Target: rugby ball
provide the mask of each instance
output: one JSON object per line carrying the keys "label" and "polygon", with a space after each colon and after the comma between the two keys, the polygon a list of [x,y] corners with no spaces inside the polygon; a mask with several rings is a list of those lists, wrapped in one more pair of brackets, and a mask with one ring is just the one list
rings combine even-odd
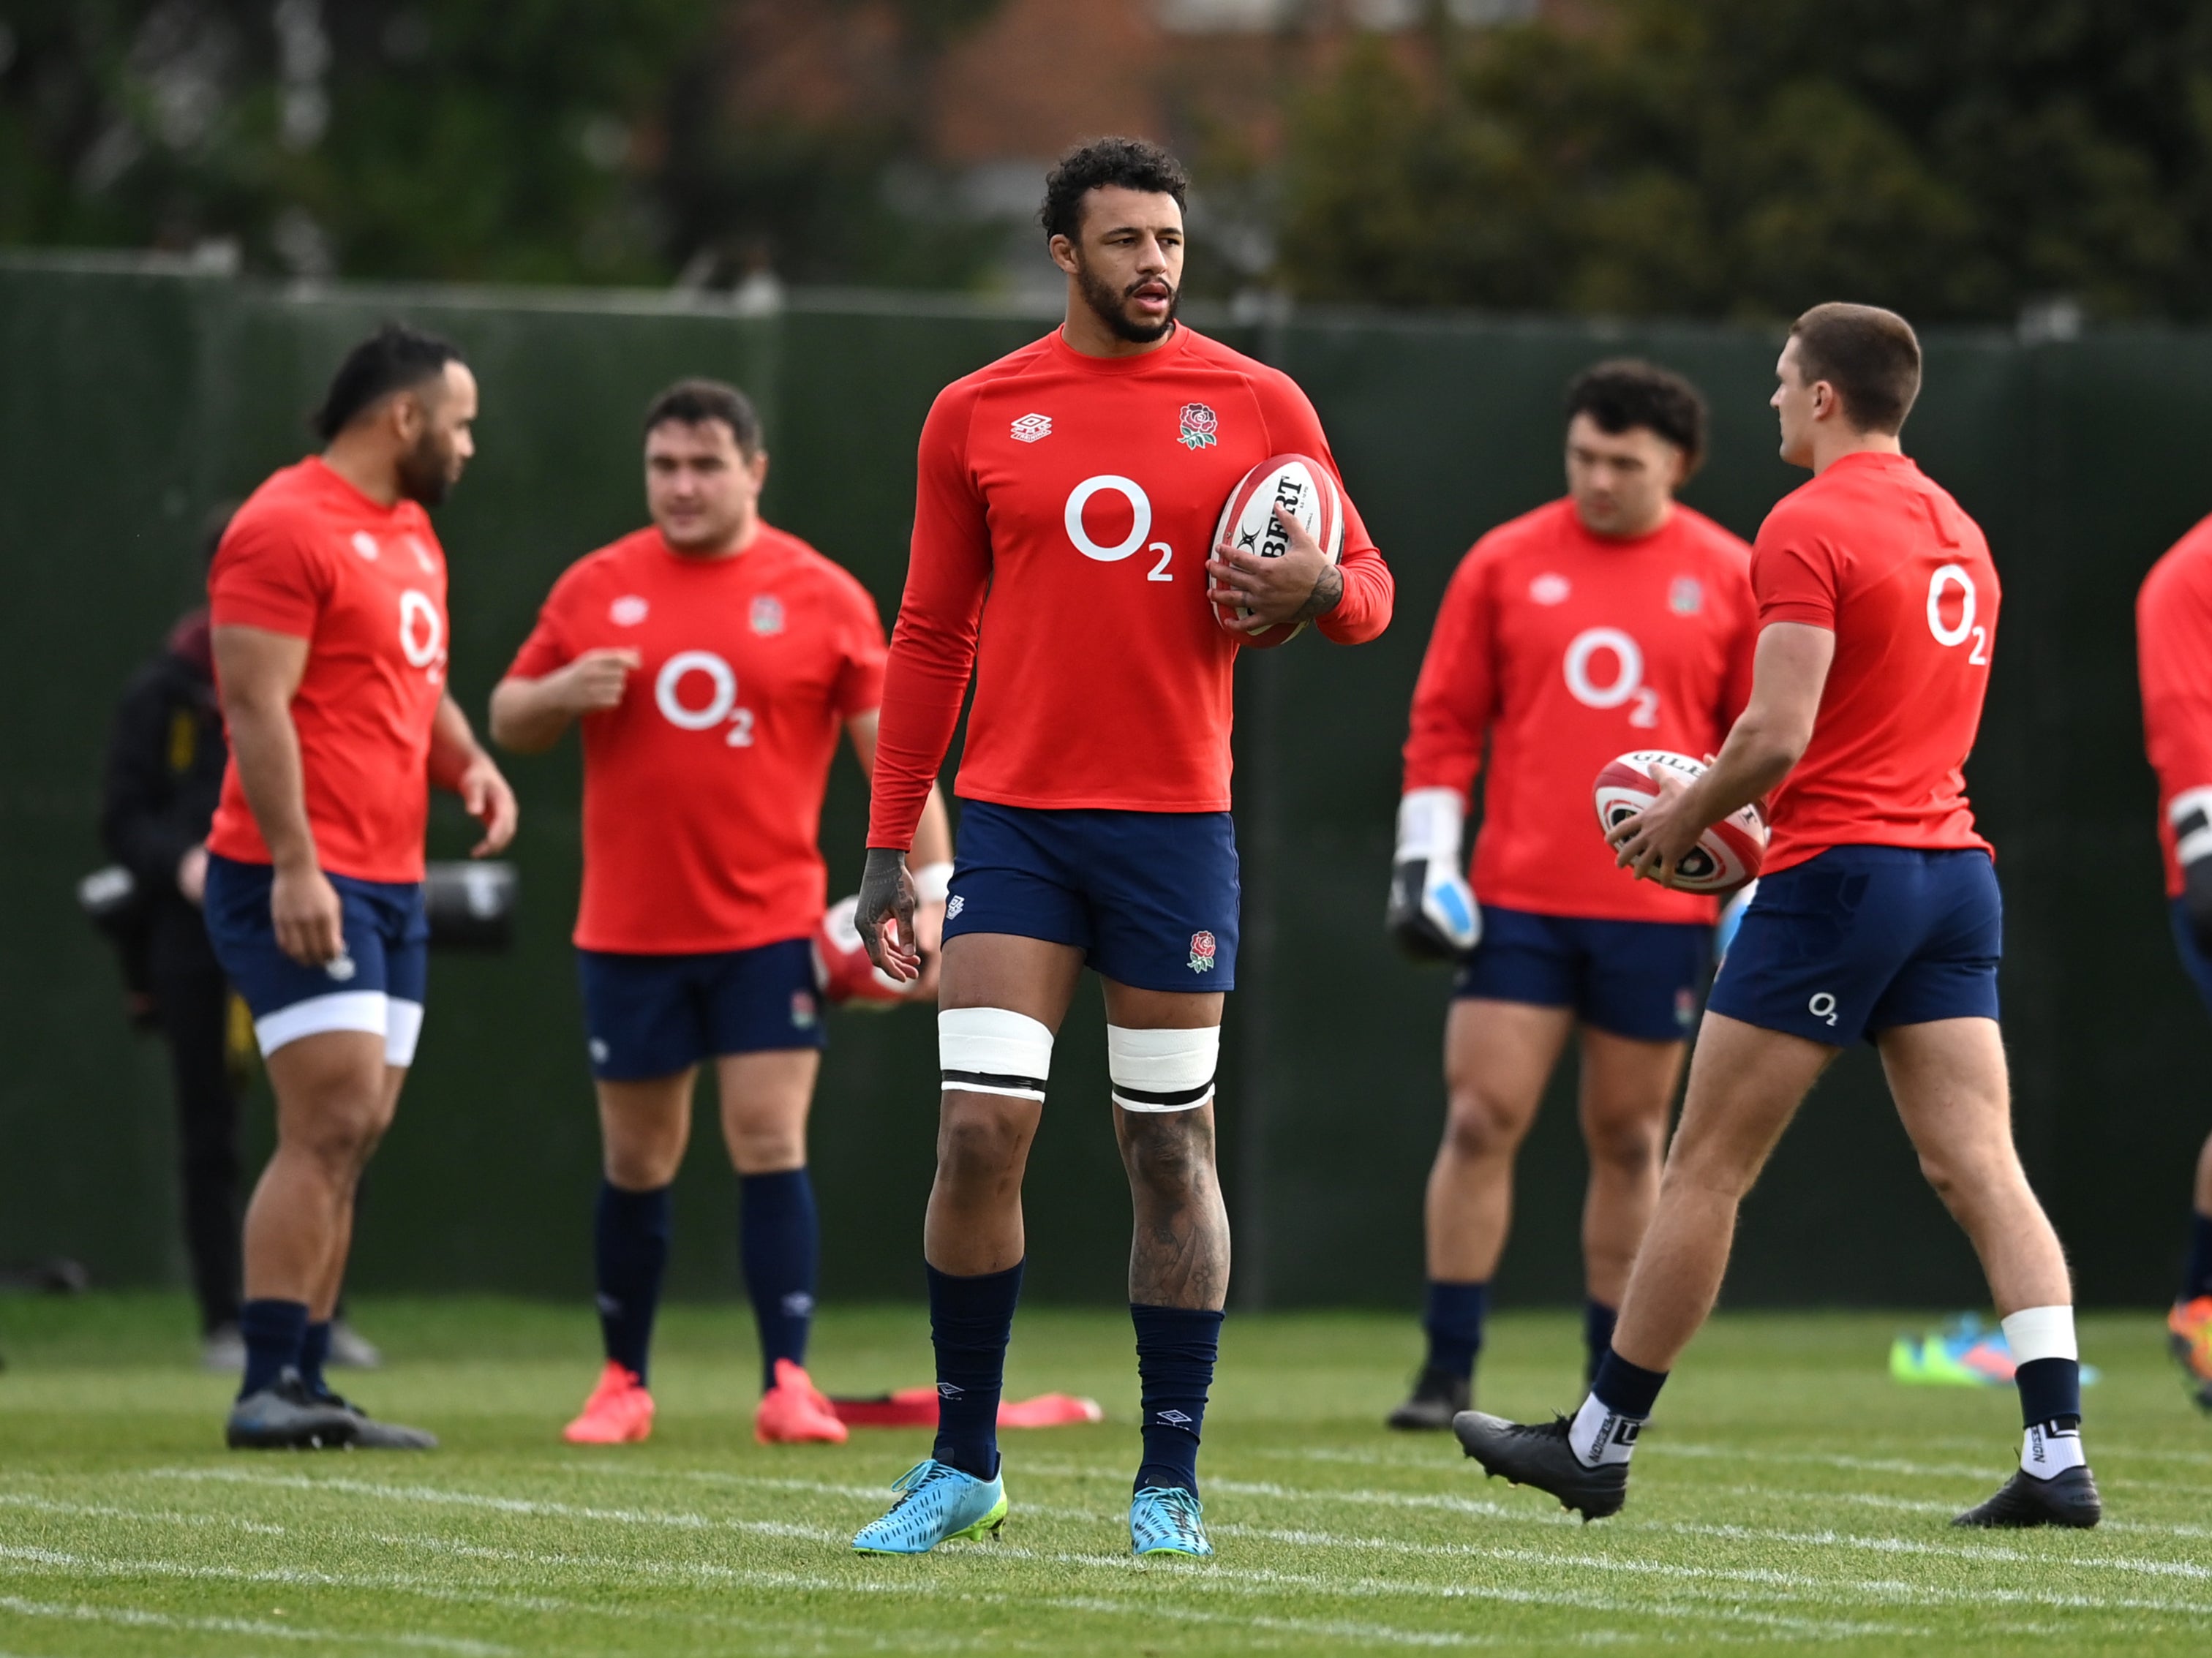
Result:
{"label": "rugby ball", "polygon": [[812,943],[816,983],[823,997],[830,1005],[880,1011],[907,1000],[913,987],[896,981],[874,966],[866,950],[855,922],[857,894],[831,904],[817,927]]}
{"label": "rugby ball", "polygon": [[[1344,513],[1341,496],[1328,468],[1305,456],[1293,453],[1273,457],[1248,471],[1225,502],[1217,522],[1212,547],[1229,545],[1265,557],[1279,557],[1287,550],[1288,537],[1273,510],[1279,505],[1310,534],[1331,563],[1340,560],[1344,539]],[[1251,613],[1243,606],[1212,605],[1218,623],[1249,647],[1268,648],[1288,641],[1304,629],[1305,623],[1279,624],[1253,635],[1242,631]]]}
{"label": "rugby ball", "polygon": [[[1763,862],[1767,833],[1755,810],[1747,805],[1705,830],[1697,844],[1678,862],[1669,885],[1680,890],[1710,894],[1730,893],[1757,878]],[[1595,802],[1601,832],[1607,834],[1650,805],[1660,794],[1654,770],[1671,772],[1686,784],[1703,774],[1706,767],[1686,756],[1666,750],[1641,750],[1619,756],[1602,768],[1595,783]]]}

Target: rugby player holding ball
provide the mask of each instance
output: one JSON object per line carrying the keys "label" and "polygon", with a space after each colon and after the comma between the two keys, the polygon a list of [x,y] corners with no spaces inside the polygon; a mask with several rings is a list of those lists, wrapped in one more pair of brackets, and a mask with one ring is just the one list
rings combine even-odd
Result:
{"label": "rugby player holding ball", "polygon": [[[1640,361],[1597,364],[1567,391],[1566,496],[1489,531],[1460,562],[1437,616],[1413,696],[1387,925],[1409,954],[1459,961],[1443,1048],[1449,1115],[1425,1194],[1427,1354],[1411,1396],[1387,1418],[1395,1428],[1443,1430],[1469,1404],[1492,1277],[1509,1234],[1515,1158],[1570,1035],[1580,1031],[1580,1121],[1590,1164],[1583,1224],[1586,1344],[1594,1372],[1656,1199],[1668,1114],[1711,954],[1715,898],[1626,878],[1587,823],[1587,781],[1624,749],[1680,750],[1698,756],[1716,749],[1748,695],[1754,616],[1746,544],[1673,496],[1703,459],[1706,411],[1696,390],[1680,377]],[[1487,748],[1491,759],[1469,887],[1461,848],[1469,793]]]}
{"label": "rugby player holding ball", "polygon": [[1229,811],[1232,683],[1241,634],[1215,619],[1217,604],[1242,614],[1246,635],[1307,620],[1339,644],[1374,639],[1390,619],[1391,576],[1347,499],[1340,564],[1286,513],[1279,556],[1210,544],[1224,503],[1259,462],[1299,455],[1335,472],[1315,411],[1290,379],[1177,322],[1187,179],[1177,161],[1152,143],[1109,137],[1071,151],[1049,177],[1041,218],[1068,295],[1061,327],[940,392],[922,431],[911,563],[886,675],[858,926],[878,965],[901,979],[915,973],[914,884],[904,867],[919,811],[950,742],[973,672],[976,689],[956,792],[963,802],[945,924],[939,1019],[942,1094],[938,1164],[924,1236],[941,1416],[933,1455],[902,1478],[893,1508],[854,1540],[860,1552],[911,1553],[997,1528],[1007,1510],[994,1433],[1003,1365],[1024,1266],[1021,1175],[1041,1117],[1054,1040],[1086,964],[1103,980],[1114,1121],[1136,1212],[1128,1282],[1142,1388],[1143,1454],[1129,1518],[1135,1552],[1210,1555],[1197,1494],[1196,1454],[1229,1278],[1229,1233],[1216,1171],[1212,1102],[1224,995],[1234,981],[1238,926],[1237,858]]}
{"label": "rugby player holding ball", "polygon": [[1899,434],[1921,386],[1920,344],[1904,319],[1872,307],[1827,303],[1798,318],[1776,367],[1782,459],[1815,475],[1771,511],[1754,543],[1751,575],[1760,620],[1750,701],[1708,771],[1687,786],[1668,775],[1657,802],[1612,832],[1622,865],[1662,883],[1710,825],[1766,796],[1771,833],[1760,884],[1709,999],[1656,1207],[1594,1385],[1575,1417],[1539,1427],[1463,1412],[1454,1431],[1487,1472],[1548,1491],[1589,1520],[1615,1513],[1625,1502],[1632,1451],[1672,1366],[1712,1309],[1725,1270],[1740,1205],[1809,1088],[1848,1043],[1873,1042],[1923,1171],[1976,1247],[2014,1357],[2025,1426],[2019,1469],[1995,1496],[1954,1521],[1966,1527],[2094,1526],[2102,1509],[2080,1439],[2080,1377],[2067,1261],[2014,1148],[1996,990],[2002,909],[1990,848],[1976,830],[1961,770],[1978,732],[1999,620],[1998,579],[1981,528],[1902,452]]}

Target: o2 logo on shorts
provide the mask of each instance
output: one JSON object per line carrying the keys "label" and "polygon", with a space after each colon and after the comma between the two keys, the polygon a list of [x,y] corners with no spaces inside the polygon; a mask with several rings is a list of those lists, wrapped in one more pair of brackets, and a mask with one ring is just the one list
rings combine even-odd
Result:
{"label": "o2 logo on shorts", "polygon": [[[1565,683],[1577,701],[1594,709],[1610,710],[1634,701],[1627,722],[1633,727],[1650,730],[1657,726],[1660,700],[1657,691],[1644,683],[1644,658],[1635,638],[1620,629],[1601,626],[1583,630],[1568,646],[1563,663]],[[1609,683],[1600,683],[1592,677],[1593,662],[1601,653],[1613,656],[1613,672]]]}
{"label": "o2 logo on shorts", "polygon": [[[754,745],[754,711],[737,705],[738,689],[736,673],[724,659],[711,651],[690,650],[671,656],[658,672],[654,692],[656,706],[665,720],[680,729],[701,732],[727,723],[726,744],[735,749]],[[706,701],[695,707],[685,701],[684,682],[695,673],[706,676],[710,691]]]}
{"label": "o2 logo on shorts", "polygon": [[403,654],[410,665],[425,671],[430,683],[436,684],[441,682],[446,657],[443,619],[435,603],[422,592],[410,587],[400,593],[398,635]]}
{"label": "o2 logo on shorts", "polygon": [[[1146,575],[1147,581],[1172,581],[1170,568],[1173,555],[1171,545],[1163,541],[1146,543],[1153,522],[1153,508],[1144,489],[1132,479],[1116,475],[1098,475],[1079,483],[1071,492],[1064,509],[1064,527],[1073,546],[1083,556],[1096,562],[1111,563],[1127,558],[1140,548],[1161,555]],[[1119,494],[1127,504],[1132,513],[1132,525],[1124,539],[1110,546],[1101,544],[1091,535],[1085,523],[1085,511],[1094,496],[1102,493]]]}
{"label": "o2 logo on shorts", "polygon": [[1812,995],[1808,1005],[1808,1011],[1813,1017],[1832,1028],[1838,1024],[1838,999],[1832,993],[1823,992]]}
{"label": "o2 logo on shorts", "polygon": [[[1971,574],[1957,563],[1948,563],[1939,568],[1931,577],[1927,603],[1927,617],[1931,634],[1940,646],[1954,648],[1971,638],[1975,641],[1967,659],[1970,665],[1986,665],[1990,660],[1988,628],[1976,624],[1978,593]],[[1955,621],[1949,613],[1955,608]]]}

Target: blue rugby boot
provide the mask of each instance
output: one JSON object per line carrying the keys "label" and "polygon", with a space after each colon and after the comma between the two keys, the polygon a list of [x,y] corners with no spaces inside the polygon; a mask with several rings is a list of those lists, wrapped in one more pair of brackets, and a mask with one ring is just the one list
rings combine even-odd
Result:
{"label": "blue rugby boot", "polygon": [[931,1458],[918,1464],[896,1481],[891,1489],[902,1494],[884,1515],[861,1529],[852,1540],[854,1552],[868,1554],[902,1555],[924,1553],[946,1540],[979,1539],[999,1531],[1009,1512],[1001,1475],[985,1481]]}
{"label": "blue rugby boot", "polygon": [[1133,1552],[1139,1556],[1169,1555],[1202,1558],[1212,1557],[1214,1551],[1204,1527],[1200,1501],[1194,1492],[1181,1487],[1144,1487],[1134,1492],[1129,1514]]}

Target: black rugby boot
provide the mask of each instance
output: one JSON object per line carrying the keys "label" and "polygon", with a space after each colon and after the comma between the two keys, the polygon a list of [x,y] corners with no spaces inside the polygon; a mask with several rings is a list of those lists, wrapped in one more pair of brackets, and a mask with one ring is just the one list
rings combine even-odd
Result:
{"label": "black rugby boot", "polygon": [[372,1418],[360,1406],[326,1388],[316,1396],[316,1402],[334,1406],[349,1413],[356,1423],[356,1436],[351,1442],[354,1448],[416,1450],[435,1449],[439,1442],[435,1436],[427,1430]]}
{"label": "black rugby boot", "polygon": [[1424,1366],[1408,1398],[1387,1416],[1386,1425],[1394,1430],[1442,1431],[1449,1428],[1455,1415],[1473,1406],[1472,1378],[1460,1378],[1432,1366]]}
{"label": "black rugby boot", "polygon": [[344,1448],[359,1442],[361,1418],[341,1401],[321,1399],[310,1394],[295,1370],[287,1367],[274,1384],[234,1402],[226,1424],[226,1442],[231,1448]]}
{"label": "black rugby boot", "polygon": [[1506,1478],[1513,1485],[1531,1486],[1553,1496],[1568,1509],[1580,1513],[1585,1522],[1613,1515],[1624,1506],[1629,1471],[1626,1461],[1587,1467],[1576,1454],[1569,1442],[1570,1418],[1561,1416],[1543,1425],[1520,1424],[1474,1410],[1457,1415],[1451,1425],[1467,1455],[1479,1461],[1488,1476]]}
{"label": "black rugby boot", "polygon": [[2075,1528],[2093,1528],[2101,1520],[2101,1499],[2089,1468],[2081,1465],[2041,1479],[2018,1469],[1993,1497],[1952,1521],[1954,1527],[1981,1528],[2027,1528],[2048,1525]]}

